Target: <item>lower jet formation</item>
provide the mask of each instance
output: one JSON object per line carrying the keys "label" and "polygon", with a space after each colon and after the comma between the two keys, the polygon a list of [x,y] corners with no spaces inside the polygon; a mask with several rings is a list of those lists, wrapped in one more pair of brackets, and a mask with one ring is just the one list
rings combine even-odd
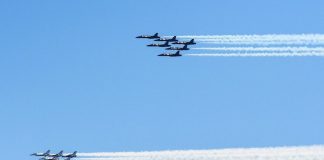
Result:
{"label": "lower jet formation", "polygon": [[136,37],[136,38],[140,38],[153,39],[157,39],[161,37],[157,35],[159,34],[157,33],[153,34],[155,35],[141,35]]}
{"label": "lower jet formation", "polygon": [[165,53],[157,55],[159,56],[164,56],[173,57],[177,57],[182,56],[180,53],[180,51],[175,52],[177,53]]}
{"label": "lower jet formation", "polygon": [[189,50],[189,47],[188,49],[187,44],[186,44],[182,47],[171,47],[165,49],[167,50]]}
{"label": "lower jet formation", "polygon": [[163,44],[150,44],[146,46],[151,47],[170,47],[171,45],[170,46],[168,41],[167,41]]}
{"label": "lower jet formation", "polygon": [[178,42],[180,41],[176,42],[171,43],[173,44],[178,44],[191,45],[195,45],[196,43],[195,44],[194,39],[189,40],[191,41],[186,41]]}

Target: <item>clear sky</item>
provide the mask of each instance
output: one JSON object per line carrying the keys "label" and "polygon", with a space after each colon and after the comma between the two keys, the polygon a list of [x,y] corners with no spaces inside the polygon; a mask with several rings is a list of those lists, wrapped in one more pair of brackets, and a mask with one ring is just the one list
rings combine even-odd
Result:
{"label": "clear sky", "polygon": [[324,0],[270,0],[266,1],[254,0],[220,0],[178,1],[168,0],[158,1],[144,0],[140,1],[130,0],[54,0],[33,0],[29,1],[1,0],[0,5],[0,150],[2,159],[36,159],[29,157],[29,153],[51,149],[56,152],[62,149],[68,152],[76,150],[81,152],[158,150],[175,149],[203,149],[237,147],[251,147],[324,144],[324,59],[319,57],[261,58],[188,57],[174,58],[156,57],[162,49],[148,49],[145,45],[150,41],[134,39],[136,35],[158,33],[165,35],[278,34],[324,33]]}

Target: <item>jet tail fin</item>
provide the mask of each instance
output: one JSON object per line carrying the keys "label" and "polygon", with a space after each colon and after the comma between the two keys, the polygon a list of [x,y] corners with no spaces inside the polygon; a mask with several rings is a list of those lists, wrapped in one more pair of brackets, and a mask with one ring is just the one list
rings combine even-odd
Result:
{"label": "jet tail fin", "polygon": [[73,154],[73,156],[76,156],[77,152],[78,151],[74,151]]}
{"label": "jet tail fin", "polygon": [[175,40],[176,38],[176,36],[175,36],[171,39]]}
{"label": "jet tail fin", "polygon": [[168,45],[169,43],[169,41],[167,41],[166,40],[165,45]]}
{"label": "jet tail fin", "polygon": [[158,36],[158,33],[155,33],[154,36]]}
{"label": "jet tail fin", "polygon": [[50,150],[48,150],[44,153],[47,154],[51,153],[50,152]]}
{"label": "jet tail fin", "polygon": [[188,45],[186,43],[183,48],[186,49]]}
{"label": "jet tail fin", "polygon": [[58,156],[62,156],[63,154],[63,150],[61,150],[58,154]]}
{"label": "jet tail fin", "polygon": [[192,40],[189,42],[193,43],[194,41],[194,39],[190,39]]}

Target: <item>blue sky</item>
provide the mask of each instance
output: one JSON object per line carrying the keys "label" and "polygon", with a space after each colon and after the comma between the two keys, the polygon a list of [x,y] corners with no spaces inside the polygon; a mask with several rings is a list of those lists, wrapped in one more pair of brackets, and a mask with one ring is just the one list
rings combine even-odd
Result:
{"label": "blue sky", "polygon": [[89,1],[82,0],[30,1],[16,1],[2,0],[0,4],[0,121],[1,127],[0,148],[3,159],[35,159],[27,155],[32,152],[50,149],[56,152],[62,149],[70,152],[76,150],[83,152],[110,151],[131,151],[177,149],[207,149],[216,148],[324,144],[324,84],[324,59],[319,57],[273,58],[230,58],[200,57],[162,58],[157,56],[161,49],[149,49],[145,46],[149,41],[134,39],[138,35],[159,32],[164,35],[275,34],[324,33],[324,2],[319,0],[284,1],[280,0],[263,1],[251,0],[239,1],[229,0],[173,1],[169,0],[159,1],[105,0]]}

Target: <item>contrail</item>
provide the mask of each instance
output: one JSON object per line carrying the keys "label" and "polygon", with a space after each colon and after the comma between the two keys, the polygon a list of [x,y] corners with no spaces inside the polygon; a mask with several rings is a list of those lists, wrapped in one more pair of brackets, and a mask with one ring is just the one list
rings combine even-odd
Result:
{"label": "contrail", "polygon": [[204,150],[184,150],[164,151],[142,152],[114,152],[92,153],[79,153],[78,156],[80,160],[324,160],[324,146],[304,146],[302,147],[287,147],[265,148],[246,148],[226,149]]}
{"label": "contrail", "polygon": [[274,52],[272,53],[206,53],[188,54],[184,54],[184,56],[191,56],[208,57],[302,57],[311,56],[324,57],[324,53],[312,53],[308,52],[298,53],[282,53]]}
{"label": "contrail", "polygon": [[190,49],[197,50],[205,50],[222,51],[272,51],[272,52],[276,51],[283,52],[283,51],[288,52],[319,52],[324,53],[324,47],[208,47],[202,47],[198,48],[192,48]]}

